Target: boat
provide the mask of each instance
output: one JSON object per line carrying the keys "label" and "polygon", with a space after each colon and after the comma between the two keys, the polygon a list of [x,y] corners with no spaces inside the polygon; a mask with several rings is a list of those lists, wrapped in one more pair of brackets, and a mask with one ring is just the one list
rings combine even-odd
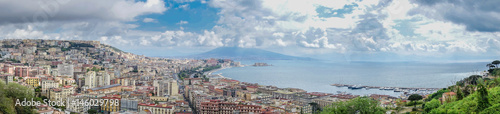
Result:
{"label": "boat", "polygon": [[349,86],[348,89],[354,89],[352,90],[356,89],[360,89],[365,88],[363,86],[355,85],[353,86]]}
{"label": "boat", "polygon": [[379,90],[394,90],[394,88],[386,87],[384,87]]}

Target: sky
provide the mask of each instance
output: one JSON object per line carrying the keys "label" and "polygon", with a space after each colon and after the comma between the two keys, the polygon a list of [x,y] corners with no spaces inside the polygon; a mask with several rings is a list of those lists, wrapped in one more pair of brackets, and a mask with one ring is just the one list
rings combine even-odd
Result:
{"label": "sky", "polygon": [[116,47],[128,52],[150,56],[184,56],[204,52],[219,47],[230,47],[257,48],[294,56],[310,57],[329,60],[362,60],[385,61],[487,61],[500,58],[500,9],[498,0],[484,0],[480,1],[460,0],[352,0],[165,0],[44,0],[40,1],[24,0],[0,0],[0,39],[46,39],[69,40],[97,40]]}

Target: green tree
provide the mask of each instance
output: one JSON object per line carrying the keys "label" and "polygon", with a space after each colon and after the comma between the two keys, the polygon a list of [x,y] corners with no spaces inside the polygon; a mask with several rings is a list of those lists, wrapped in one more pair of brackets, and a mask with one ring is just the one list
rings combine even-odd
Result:
{"label": "green tree", "polygon": [[90,109],[86,111],[88,112],[86,113],[91,114],[97,114],[97,111],[94,109]]}
{"label": "green tree", "polygon": [[322,114],[358,114],[356,113],[363,114],[383,114],[385,113],[385,109],[381,107],[377,106],[379,105],[379,102],[368,97],[357,97],[359,98],[355,98],[348,101],[342,102],[336,102],[329,106],[325,107],[321,113]]}
{"label": "green tree", "polygon": [[479,85],[480,86],[478,91],[479,95],[478,97],[479,97],[477,101],[478,105],[478,110],[483,110],[489,107],[490,105],[488,98],[488,94],[487,89],[481,82]]}
{"label": "green tree", "polygon": [[491,64],[495,65],[496,68],[498,68],[499,63],[500,65],[500,60],[496,60],[491,63]]}
{"label": "green tree", "polygon": [[463,95],[462,91],[459,86],[457,86],[456,91],[457,91],[456,94],[457,100],[462,100],[464,96]]}
{"label": "green tree", "polygon": [[312,113],[315,114],[319,112],[320,110],[321,112],[321,110],[318,104],[314,102],[312,102],[308,104],[311,105],[312,109]]}
{"label": "green tree", "polygon": [[413,103],[414,101],[414,108],[416,108],[416,104],[418,104],[415,102],[422,99],[422,96],[417,94],[413,94],[409,96],[408,100],[412,101]]}
{"label": "green tree", "polygon": [[18,98],[20,100],[24,100],[24,98],[29,99],[33,98],[34,96],[33,90],[31,89],[16,83],[12,83],[6,84],[2,81],[0,81],[0,101],[3,103],[0,103],[0,113],[7,114],[15,113],[26,114],[33,114],[37,112],[32,111],[34,107],[30,106],[15,106],[15,100],[16,102]]}
{"label": "green tree", "polygon": [[435,99],[434,99],[429,102],[425,104],[424,110],[427,112],[429,112],[434,109],[439,107],[441,104],[439,100]]}
{"label": "green tree", "polygon": [[499,113],[500,111],[500,104],[497,104],[492,106],[488,108],[487,108],[484,110],[479,113],[481,114],[492,114]]}

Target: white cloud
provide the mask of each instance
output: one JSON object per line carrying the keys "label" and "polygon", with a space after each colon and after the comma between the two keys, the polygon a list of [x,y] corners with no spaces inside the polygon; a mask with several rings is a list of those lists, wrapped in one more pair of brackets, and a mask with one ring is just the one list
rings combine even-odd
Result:
{"label": "white cloud", "polygon": [[151,18],[145,18],[144,17],[143,22],[148,23],[156,23],[159,22],[155,19]]}
{"label": "white cloud", "polygon": [[189,9],[189,4],[185,4],[184,5],[180,5],[177,7],[185,10]]}
{"label": "white cloud", "polygon": [[194,2],[196,0],[172,0],[179,3],[183,3]]}
{"label": "white cloud", "polygon": [[182,25],[187,24],[188,24],[188,21],[185,21],[181,20],[181,21],[176,24]]}

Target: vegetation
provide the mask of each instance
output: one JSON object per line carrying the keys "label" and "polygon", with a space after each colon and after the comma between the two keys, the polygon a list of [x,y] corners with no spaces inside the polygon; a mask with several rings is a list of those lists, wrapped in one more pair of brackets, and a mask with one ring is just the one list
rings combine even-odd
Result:
{"label": "vegetation", "polygon": [[409,96],[408,100],[412,101],[413,103],[414,101],[414,107],[416,107],[416,101],[423,99],[422,98],[422,96],[417,94],[413,94]]}
{"label": "vegetation", "polygon": [[329,106],[324,109],[323,110],[320,114],[367,114],[383,114],[386,112],[384,108],[378,106],[379,102],[368,97],[358,97],[345,102],[336,102]]}
{"label": "vegetation", "polygon": [[321,112],[321,110],[317,103],[313,102],[309,103],[310,106],[311,104],[312,109],[312,113],[315,114],[319,112],[320,110]]}
{"label": "vegetation", "polygon": [[15,59],[8,58],[3,61],[10,61],[14,63],[20,63],[22,61]]}
{"label": "vegetation", "polygon": [[425,112],[429,112],[433,109],[438,108],[441,104],[441,102],[440,101],[436,99],[432,99],[431,101],[425,104],[424,109]]}
{"label": "vegetation", "polygon": [[70,42],[69,41],[70,45],[70,48],[73,48],[86,47],[94,48],[94,46],[90,44],[84,43]]}
{"label": "vegetation", "polygon": [[93,109],[90,109],[86,111],[88,112],[86,113],[91,114],[97,114],[97,110]]}
{"label": "vegetation", "polygon": [[37,113],[32,109],[35,107],[29,106],[15,106],[16,101],[17,99],[22,100],[24,100],[24,98],[29,99],[34,98],[34,96],[33,89],[28,88],[24,86],[14,83],[5,84],[5,82],[4,81],[0,81],[0,101],[3,103],[0,103],[0,113],[7,114],[12,114],[16,113],[25,114],[33,114]]}
{"label": "vegetation", "polygon": [[[486,65],[489,69],[488,71],[491,78],[483,78],[483,76],[473,75],[469,77],[457,82],[456,85],[451,86],[447,89],[443,89],[429,96],[430,97],[425,100],[430,102],[425,103],[424,110],[427,113],[435,114],[454,113],[476,113],[485,114],[498,113],[500,110],[500,78],[496,78],[500,73],[500,68],[498,68],[500,64],[500,60],[496,60],[491,63]],[[450,101],[444,102],[441,103],[438,99],[444,92],[455,92],[454,99]]]}
{"label": "vegetation", "polygon": [[213,66],[208,66],[203,69],[203,72],[210,71],[216,69],[221,68],[221,65],[217,65]]}

